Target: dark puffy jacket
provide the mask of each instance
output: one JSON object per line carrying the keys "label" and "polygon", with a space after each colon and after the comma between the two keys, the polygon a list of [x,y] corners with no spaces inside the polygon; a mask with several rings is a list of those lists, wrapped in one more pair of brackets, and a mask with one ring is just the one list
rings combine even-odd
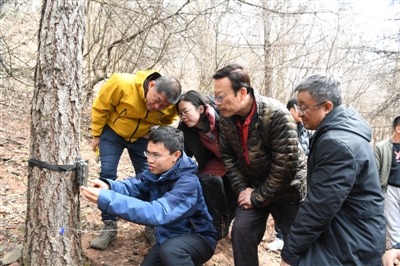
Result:
{"label": "dark puffy jacket", "polygon": [[322,121],[310,141],[310,153],[308,159],[308,190],[306,199],[298,213],[287,238],[282,253],[282,259],[291,265],[381,265],[381,257],[385,250],[385,219],[383,213],[383,199],[373,150],[369,143],[371,136],[371,131],[368,125],[352,107],[337,106]]}
{"label": "dark puffy jacket", "polygon": [[226,168],[226,174],[231,183],[233,190],[237,195],[248,187],[254,188],[251,198],[252,205],[257,208],[265,207],[272,202],[286,204],[296,204],[303,201],[306,193],[306,159],[298,141],[297,134],[297,126],[293,118],[290,113],[283,104],[276,100],[269,98],[260,96],[255,94],[256,106],[256,111],[250,123],[247,142],[247,147],[250,161],[250,165],[246,165],[246,160],[243,153],[242,144],[237,130],[236,121],[236,116],[228,118],[220,117],[220,146],[221,156]]}

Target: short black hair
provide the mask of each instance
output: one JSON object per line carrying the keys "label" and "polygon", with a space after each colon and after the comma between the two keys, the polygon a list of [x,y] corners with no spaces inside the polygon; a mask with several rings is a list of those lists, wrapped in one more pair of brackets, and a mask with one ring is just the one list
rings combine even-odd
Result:
{"label": "short black hair", "polygon": [[295,104],[297,105],[297,99],[295,98],[293,98],[289,100],[287,104],[287,108],[289,111],[292,107],[293,109]]}
{"label": "short black hair", "polygon": [[399,126],[400,126],[400,116],[398,116],[394,119],[393,124],[393,129],[394,131],[396,127]]}
{"label": "short black hair", "polygon": [[179,151],[183,152],[184,146],[184,136],[182,131],[174,127],[170,126],[162,126],[152,132],[149,137],[149,143],[150,141],[156,144],[159,143],[163,143],[166,149],[169,150],[170,154],[172,154],[177,151]]}
{"label": "short black hair", "polygon": [[254,91],[252,87],[251,88],[250,77],[248,71],[242,66],[238,64],[230,64],[216,71],[213,76],[213,79],[221,79],[227,77],[230,81],[232,85],[233,90],[237,96],[237,92],[243,87],[247,89],[247,94],[251,94],[254,95]]}

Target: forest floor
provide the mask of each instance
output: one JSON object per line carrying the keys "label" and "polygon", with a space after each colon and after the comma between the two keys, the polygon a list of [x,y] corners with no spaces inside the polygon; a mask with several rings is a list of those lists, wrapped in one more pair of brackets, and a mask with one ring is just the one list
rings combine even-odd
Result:
{"label": "forest floor", "polygon": [[[25,225],[27,180],[30,139],[30,104],[33,92],[0,87],[0,260],[8,252],[23,242]],[[85,266],[130,265],[139,265],[148,252],[150,246],[147,241],[144,232],[144,226],[119,219],[118,224],[119,233],[116,240],[110,243],[109,247],[103,251],[90,248],[90,241],[97,236],[101,228],[100,212],[97,207],[84,198],[80,196],[81,216],[82,245],[86,261]],[[94,179],[98,177],[100,167],[96,162],[95,154],[90,150],[90,106],[86,106],[83,113],[81,124],[81,138],[80,149],[81,157],[85,160],[89,160],[89,178]],[[265,235],[258,248],[260,266],[271,266],[280,265],[280,251],[268,251],[266,245],[275,239],[273,221],[270,217]],[[204,266],[214,266],[219,265],[223,266],[234,265],[230,234],[227,237],[219,241],[214,256]],[[127,153],[123,153],[118,169],[118,179],[134,176],[134,171]],[[20,262],[13,262],[11,266],[20,266]]]}

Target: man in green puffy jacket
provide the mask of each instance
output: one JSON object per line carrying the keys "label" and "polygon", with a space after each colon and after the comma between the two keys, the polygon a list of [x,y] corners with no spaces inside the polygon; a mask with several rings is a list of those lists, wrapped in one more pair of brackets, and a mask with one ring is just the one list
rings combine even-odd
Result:
{"label": "man in green puffy jacket", "polygon": [[[135,75],[123,73],[114,73],[102,88],[93,104],[92,111],[92,133],[93,137],[92,148],[94,152],[99,149],[101,166],[100,178],[105,178],[113,180],[117,179],[117,169],[119,161],[124,149],[126,148],[135,170],[136,174],[140,173],[148,167],[147,160],[143,153],[147,149],[148,139],[151,130],[159,126],[170,125],[178,118],[174,105],[181,94],[181,84],[177,79],[171,76],[163,76],[155,70],[138,71]],[[105,249],[111,241],[116,238],[117,217],[102,211],[102,220],[104,225],[100,235],[91,242],[91,248]]]}

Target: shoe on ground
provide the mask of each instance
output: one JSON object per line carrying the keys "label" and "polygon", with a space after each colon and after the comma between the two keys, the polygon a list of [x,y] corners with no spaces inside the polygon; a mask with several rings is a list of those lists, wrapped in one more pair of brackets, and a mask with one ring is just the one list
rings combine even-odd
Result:
{"label": "shoe on ground", "polygon": [[272,242],[267,244],[267,248],[270,250],[276,251],[277,250],[282,250],[284,243],[284,241],[280,239],[276,239],[276,240]]}
{"label": "shoe on ground", "polygon": [[103,221],[103,227],[101,231],[99,236],[93,239],[90,245],[92,248],[99,249],[103,250],[106,249],[109,243],[116,238],[117,234],[117,222],[112,220],[107,220]]}
{"label": "shoe on ground", "polygon": [[12,263],[17,261],[20,257],[22,252],[23,246],[23,242],[16,247],[4,255],[0,260],[0,265],[8,265]]}

